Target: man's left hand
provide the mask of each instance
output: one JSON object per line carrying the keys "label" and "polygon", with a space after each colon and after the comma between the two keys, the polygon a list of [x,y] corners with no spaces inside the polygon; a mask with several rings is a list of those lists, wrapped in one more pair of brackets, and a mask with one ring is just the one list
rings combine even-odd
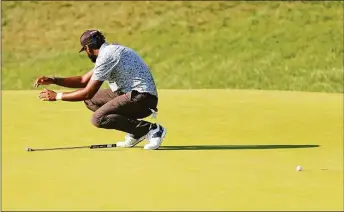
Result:
{"label": "man's left hand", "polygon": [[38,97],[44,101],[56,101],[56,97],[57,93],[51,90],[45,89],[39,93]]}

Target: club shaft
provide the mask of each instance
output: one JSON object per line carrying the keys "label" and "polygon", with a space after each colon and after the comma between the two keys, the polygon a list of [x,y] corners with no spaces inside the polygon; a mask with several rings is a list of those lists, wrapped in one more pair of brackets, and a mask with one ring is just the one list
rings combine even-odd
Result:
{"label": "club shaft", "polygon": [[32,148],[32,151],[40,151],[55,150],[63,150],[74,149],[89,148],[91,147],[89,146],[78,146],[74,147],[66,147],[50,148]]}
{"label": "club shaft", "polygon": [[95,145],[83,146],[65,147],[49,148],[31,148],[31,151],[41,151],[56,150],[60,150],[77,149],[86,148],[90,149],[107,148],[111,148],[116,147],[116,144],[99,144]]}

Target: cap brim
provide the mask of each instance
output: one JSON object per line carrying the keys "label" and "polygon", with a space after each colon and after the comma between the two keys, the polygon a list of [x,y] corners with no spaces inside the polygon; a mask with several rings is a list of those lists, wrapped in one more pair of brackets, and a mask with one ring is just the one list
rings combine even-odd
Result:
{"label": "cap brim", "polygon": [[85,50],[85,47],[82,47],[79,52],[80,53]]}

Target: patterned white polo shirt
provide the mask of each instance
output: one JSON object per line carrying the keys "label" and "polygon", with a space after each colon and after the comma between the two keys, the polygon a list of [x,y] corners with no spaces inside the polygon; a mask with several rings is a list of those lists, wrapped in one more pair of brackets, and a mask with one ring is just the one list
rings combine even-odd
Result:
{"label": "patterned white polo shirt", "polygon": [[102,81],[106,81],[109,85],[112,91],[117,91],[119,90],[126,93],[135,90],[139,92],[147,92],[153,95],[158,96],[156,86],[152,75],[149,68],[145,63],[141,57],[133,50],[129,48],[122,45],[116,44],[112,44],[104,43],[99,50],[99,53],[95,65],[93,74],[91,78],[93,80]]}

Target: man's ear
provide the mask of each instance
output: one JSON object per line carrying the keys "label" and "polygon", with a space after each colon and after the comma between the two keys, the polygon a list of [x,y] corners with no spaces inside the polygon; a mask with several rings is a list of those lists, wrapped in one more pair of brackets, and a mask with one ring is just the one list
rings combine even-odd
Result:
{"label": "man's ear", "polygon": [[89,48],[88,44],[86,47],[85,45],[85,51],[89,54],[94,54],[94,53],[93,49]]}
{"label": "man's ear", "polygon": [[88,46],[86,44],[85,49],[85,51],[90,54],[90,50]]}

